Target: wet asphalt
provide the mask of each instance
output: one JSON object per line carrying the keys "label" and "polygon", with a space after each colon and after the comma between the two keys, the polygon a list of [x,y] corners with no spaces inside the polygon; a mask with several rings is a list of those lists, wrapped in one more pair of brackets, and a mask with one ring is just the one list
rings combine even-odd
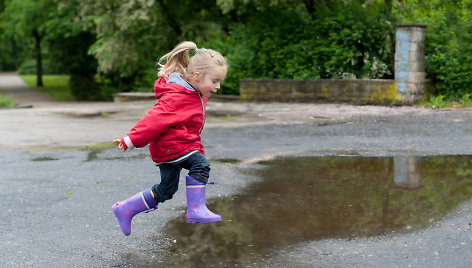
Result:
{"label": "wet asphalt", "polygon": [[[165,261],[170,254],[169,247],[178,242],[165,229],[170,221],[184,217],[186,208],[184,179],[179,184],[180,189],[173,199],[159,205],[159,210],[133,218],[132,233],[129,237],[122,236],[111,208],[112,204],[159,182],[159,172],[152,162],[146,148],[123,153],[112,147],[91,147],[91,145],[103,144],[126,133],[153,103],[150,101],[126,103],[59,103],[43,102],[33,103],[33,108],[21,108],[0,110],[0,192],[0,267],[168,267]],[[246,171],[259,168],[258,161],[287,156],[393,156],[471,155],[472,109],[434,110],[409,107],[389,107],[355,106],[337,104],[233,103],[209,101],[206,127],[202,135],[208,157],[212,164],[212,178],[218,185],[208,187],[208,199],[231,196],[242,192],[258,179]],[[406,233],[391,233],[378,236],[351,238],[336,237],[313,241],[305,241],[282,248],[273,249],[269,258],[254,260],[251,267],[470,267],[472,263],[472,201],[466,201],[439,221],[422,230]],[[25,89],[17,83],[7,85],[0,80],[0,90],[14,87]],[[297,178],[287,178],[295,183]]]}

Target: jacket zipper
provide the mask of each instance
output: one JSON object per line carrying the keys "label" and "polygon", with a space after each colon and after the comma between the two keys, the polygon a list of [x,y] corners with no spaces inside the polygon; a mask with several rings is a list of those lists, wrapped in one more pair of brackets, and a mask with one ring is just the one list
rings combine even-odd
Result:
{"label": "jacket zipper", "polygon": [[203,120],[202,125],[199,131],[200,135],[202,131],[204,126],[206,117],[206,113],[203,99],[201,93],[197,91],[201,101],[202,105],[203,116]]}

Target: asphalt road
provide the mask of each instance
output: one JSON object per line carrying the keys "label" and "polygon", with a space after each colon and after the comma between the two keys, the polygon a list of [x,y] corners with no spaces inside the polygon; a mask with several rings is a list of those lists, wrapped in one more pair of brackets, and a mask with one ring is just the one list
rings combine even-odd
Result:
{"label": "asphalt road", "polygon": [[[167,249],[176,241],[166,234],[166,224],[185,214],[185,191],[181,180],[179,191],[173,199],[160,205],[159,210],[149,214],[137,216],[133,221],[132,235],[128,237],[122,236],[111,209],[112,204],[154,184],[159,180],[158,170],[151,161],[146,149],[138,149],[124,154],[116,149],[98,150],[88,146],[106,143],[126,133],[154,102],[148,101],[125,103],[58,103],[30,98],[24,92],[31,91],[11,74],[0,76],[0,91],[7,92],[15,97],[15,89],[22,92],[21,104],[32,104],[34,108],[0,109],[0,238],[0,267],[140,267],[145,266],[168,267],[163,261],[170,254]],[[221,184],[208,188],[208,199],[236,195],[256,179],[245,171],[257,168],[257,162],[281,156],[316,156],[339,155],[376,156],[467,155],[471,153],[472,109],[435,110],[407,107],[354,106],[341,104],[310,104],[218,102],[210,101],[208,105],[208,117],[203,137],[207,155],[212,163],[212,177]],[[470,267],[472,263],[472,215],[472,201],[462,204],[443,219],[426,229],[405,234],[393,234],[363,238],[334,238],[299,243],[274,251],[271,258],[256,261],[249,266],[261,267]]]}

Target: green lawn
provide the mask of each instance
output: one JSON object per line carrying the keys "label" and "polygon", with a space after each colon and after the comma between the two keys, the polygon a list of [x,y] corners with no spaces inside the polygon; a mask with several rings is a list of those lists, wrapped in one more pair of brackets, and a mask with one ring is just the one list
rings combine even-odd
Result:
{"label": "green lawn", "polygon": [[75,100],[70,91],[69,84],[69,75],[43,75],[43,81],[44,87],[36,87],[36,75],[20,75],[21,78],[25,83],[39,91],[57,100],[64,101],[71,100]]}

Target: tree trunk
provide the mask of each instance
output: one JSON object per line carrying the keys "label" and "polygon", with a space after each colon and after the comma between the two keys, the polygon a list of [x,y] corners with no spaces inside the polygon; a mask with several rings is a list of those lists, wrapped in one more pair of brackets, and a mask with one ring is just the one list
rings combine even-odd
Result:
{"label": "tree trunk", "polygon": [[19,59],[18,54],[17,52],[18,48],[15,41],[13,37],[11,37],[10,41],[12,49],[12,56],[14,59],[15,66],[15,70],[19,70],[21,64]]}
{"label": "tree trunk", "polygon": [[161,14],[165,16],[168,24],[174,31],[179,38],[182,34],[182,30],[179,23],[175,18],[176,18],[165,3],[161,0],[162,1],[158,1],[162,9],[162,13]]}
{"label": "tree trunk", "polygon": [[41,45],[41,41],[43,37],[43,35],[39,34],[38,30],[36,29],[33,30],[33,35],[35,39],[35,45],[36,65],[37,83],[37,87],[43,87],[42,74],[42,62]]}
{"label": "tree trunk", "polygon": [[303,1],[305,6],[305,7],[307,11],[313,20],[314,18],[315,20],[315,12],[316,10],[314,0],[305,0]]}

